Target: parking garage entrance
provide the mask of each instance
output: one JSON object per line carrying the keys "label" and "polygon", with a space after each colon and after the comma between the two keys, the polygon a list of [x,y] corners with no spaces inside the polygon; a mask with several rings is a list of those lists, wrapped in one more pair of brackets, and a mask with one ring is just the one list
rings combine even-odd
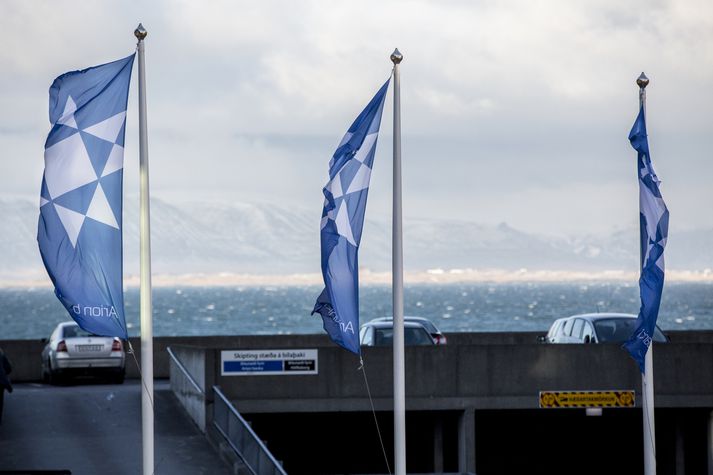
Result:
{"label": "parking garage entrance", "polygon": [[[604,409],[601,416],[587,416],[584,409],[475,410],[475,472],[479,475],[537,473],[556,475],[616,473],[643,474],[642,412],[640,408],[627,409]],[[267,442],[269,448],[290,474],[388,474],[372,413],[368,412],[313,413],[249,414],[245,415],[258,435]],[[656,409],[657,474],[678,474],[707,473],[707,426],[710,409]],[[459,473],[460,421],[464,411],[413,411],[407,413],[407,473]],[[377,416],[387,456],[393,471],[393,421],[391,412],[378,412]]]}
{"label": "parking garage entrance", "polygon": [[[511,473],[583,474],[597,473],[643,474],[643,455],[642,412],[641,408],[619,409],[603,409],[601,416],[587,416],[584,409],[492,410],[475,411],[476,443],[476,474],[481,475]],[[692,409],[656,409],[656,421],[657,473],[675,475],[707,473],[707,427],[710,410]]]}

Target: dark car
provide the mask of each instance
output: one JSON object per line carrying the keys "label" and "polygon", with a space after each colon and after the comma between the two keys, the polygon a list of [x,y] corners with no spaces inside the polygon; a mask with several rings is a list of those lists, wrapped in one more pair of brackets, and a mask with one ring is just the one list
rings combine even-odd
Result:
{"label": "dark car", "polygon": [[[544,339],[544,343],[623,343],[631,336],[635,329],[637,316],[632,314],[614,313],[594,313],[576,315],[564,318],[558,319],[553,323]],[[653,341],[658,342],[668,342],[667,338],[657,325],[654,332]]]}
{"label": "dark car", "polygon": [[[372,321],[362,325],[360,332],[360,344],[363,346],[393,346],[393,321],[384,321],[376,322]],[[422,324],[415,322],[404,322],[404,345],[416,345],[427,346],[436,344],[434,339]]]}

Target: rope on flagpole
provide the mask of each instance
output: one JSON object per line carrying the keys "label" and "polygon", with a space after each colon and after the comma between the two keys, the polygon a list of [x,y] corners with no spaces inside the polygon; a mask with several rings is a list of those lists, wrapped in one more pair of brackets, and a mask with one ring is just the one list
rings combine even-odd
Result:
{"label": "rope on flagpole", "polygon": [[[131,355],[135,363],[140,376],[141,383],[145,390],[148,391],[148,388],[145,382],[141,367],[131,343],[127,338],[127,344],[128,342],[129,349],[127,353]],[[154,407],[153,399],[152,395],[149,395],[149,399],[153,413]]]}
{"label": "rope on flagpole", "polygon": [[365,368],[365,364],[361,354],[359,355],[360,361],[360,366],[356,369],[362,371],[369,400],[378,436],[387,469],[389,475],[392,474],[389,463],[380,429],[377,418],[373,401],[371,394],[367,376]]}
{"label": "rope on flagpole", "polygon": [[[141,382],[144,389],[148,392],[148,388],[145,382],[144,378],[139,361],[136,357],[135,352],[131,344],[130,340],[126,339],[129,349],[126,353],[130,354],[135,362],[137,369],[139,373]],[[151,407],[152,413],[155,417],[155,412],[153,399],[152,395],[149,395],[149,400]],[[155,475],[155,471],[165,458],[164,456],[155,467],[151,475]]]}
{"label": "rope on flagpole", "polygon": [[[144,380],[143,374],[141,368],[140,363],[136,357],[136,355],[130,340],[126,339],[129,348],[126,354],[130,354],[135,362],[138,371],[140,376],[141,383],[145,390],[148,390],[147,386]],[[156,465],[151,475],[155,475],[155,471],[162,463],[167,457],[163,456]],[[149,399],[152,411],[155,417],[154,403],[152,395],[149,395]]]}

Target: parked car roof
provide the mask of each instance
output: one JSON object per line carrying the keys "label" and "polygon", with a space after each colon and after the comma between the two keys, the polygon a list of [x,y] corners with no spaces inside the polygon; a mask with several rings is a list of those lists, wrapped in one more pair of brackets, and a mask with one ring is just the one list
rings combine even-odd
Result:
{"label": "parked car roof", "polygon": [[[387,321],[369,321],[362,325],[362,327],[367,326],[372,326],[376,328],[392,328],[393,326],[392,319]],[[411,322],[405,321],[404,326],[409,328],[418,327],[425,328],[425,326],[418,322]]]}
{"label": "parked car roof", "polygon": [[590,313],[573,315],[565,318],[581,318],[592,321],[603,319],[612,318],[637,318],[637,315],[626,313],[622,313],[607,312],[603,313]]}
{"label": "parked car roof", "polygon": [[[431,333],[441,333],[440,331],[432,321],[424,317],[414,316],[404,316],[404,322],[416,322],[420,323]],[[369,322],[390,322],[393,320],[393,316],[388,316],[386,317],[381,317],[373,319]]]}

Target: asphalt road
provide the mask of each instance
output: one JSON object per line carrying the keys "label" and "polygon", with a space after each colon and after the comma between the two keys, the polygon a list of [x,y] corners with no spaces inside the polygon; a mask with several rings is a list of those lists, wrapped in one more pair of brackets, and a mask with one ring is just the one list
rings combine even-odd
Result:
{"label": "asphalt road", "polygon": [[[70,386],[58,387],[39,384],[17,384],[11,394],[6,393],[4,412],[0,429],[0,472],[14,470],[50,470],[69,469],[73,475],[113,475],[142,474],[141,410],[139,381],[128,380],[124,385],[114,385],[85,381]],[[227,465],[222,462],[205,437],[190,420],[165,382],[157,382],[155,389],[155,450],[156,474],[222,475],[230,473]]]}

